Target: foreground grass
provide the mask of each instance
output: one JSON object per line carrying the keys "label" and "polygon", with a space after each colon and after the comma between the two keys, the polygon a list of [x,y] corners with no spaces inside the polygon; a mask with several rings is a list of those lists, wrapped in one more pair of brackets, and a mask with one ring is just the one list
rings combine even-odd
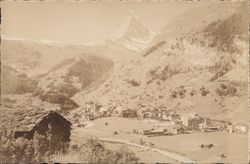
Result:
{"label": "foreground grass", "polygon": [[14,139],[13,133],[1,133],[0,139],[0,161],[4,163],[44,163],[42,162],[51,163],[57,162],[68,163],[68,162],[79,163],[134,163],[138,162],[139,158],[134,153],[130,151],[125,147],[121,146],[118,150],[112,150],[108,149],[99,141],[95,138],[90,137],[84,139],[81,144],[77,144],[71,145],[68,143],[60,143],[60,141],[54,140],[52,135],[48,132],[46,136],[37,134],[30,140],[23,138]]}

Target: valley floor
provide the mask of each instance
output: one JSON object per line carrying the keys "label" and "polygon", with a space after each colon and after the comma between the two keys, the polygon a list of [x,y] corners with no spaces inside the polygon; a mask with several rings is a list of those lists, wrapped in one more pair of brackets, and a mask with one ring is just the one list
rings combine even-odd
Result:
{"label": "valley floor", "polygon": [[[147,137],[141,134],[132,133],[134,129],[138,130],[150,127],[154,123],[153,120],[142,120],[123,118],[118,118],[110,117],[108,118],[102,118],[90,122],[90,126],[83,128],[74,127],[72,134],[72,143],[80,143],[83,137],[90,136],[97,137],[101,140],[104,141],[107,146],[113,149],[119,145],[124,145],[134,152],[140,158],[140,162],[188,162],[184,160],[187,160],[208,163],[214,162],[231,163],[247,163],[247,135],[243,134],[220,132],[202,133],[182,134],[171,136],[167,136]],[[210,149],[202,149],[201,144],[213,144],[214,146]],[[140,146],[142,141],[146,144]],[[159,151],[167,152],[164,154]],[[224,153],[224,157],[220,156]]]}

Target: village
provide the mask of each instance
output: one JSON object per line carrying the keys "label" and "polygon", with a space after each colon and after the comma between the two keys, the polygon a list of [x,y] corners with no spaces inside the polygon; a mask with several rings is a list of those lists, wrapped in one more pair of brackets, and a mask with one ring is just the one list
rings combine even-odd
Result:
{"label": "village", "polygon": [[249,52],[249,15],[248,0],[220,1],[179,1],[173,2],[161,0],[143,1],[134,0],[112,1],[105,3],[98,1],[55,1],[31,3],[21,0],[17,1],[1,1],[0,13],[1,49],[1,81],[0,94],[0,163],[106,163],[110,164],[127,163],[250,163],[249,116],[248,90]]}
{"label": "village", "polygon": [[[232,153],[222,151],[223,147],[217,143],[224,141],[226,142],[236,137],[244,138],[247,130],[243,125],[234,125],[229,122],[202,117],[197,114],[180,114],[172,110],[167,111],[159,110],[138,110],[115,108],[108,108],[94,102],[86,103],[84,114],[80,114],[78,110],[74,111],[79,114],[82,119],[78,121],[63,114],[58,111],[31,108],[30,110],[20,107],[15,109],[7,104],[2,104],[6,112],[2,112],[2,126],[8,128],[13,126],[14,138],[24,137],[31,140],[37,134],[46,135],[48,130],[52,132],[52,142],[61,143],[53,148],[60,149],[64,144],[69,142],[73,145],[82,143],[83,137],[89,136],[96,137],[104,144],[115,148],[119,145],[129,145],[134,152],[141,154],[140,158],[145,159],[145,154],[154,152],[159,156],[164,157],[163,161],[173,159],[180,161],[190,159],[201,160],[205,159],[204,155],[208,149],[214,149],[210,152],[213,156],[217,156],[222,160],[231,160]],[[5,114],[12,115],[16,114],[19,116],[10,121]],[[191,152],[198,151],[204,150],[199,157]],[[192,148],[192,151],[183,152],[183,149],[179,146],[184,146],[187,150]],[[7,133],[4,128],[0,131],[3,134]],[[175,143],[182,138],[183,142]],[[238,147],[245,143],[242,142]],[[148,162],[152,162],[150,158]]]}
{"label": "village", "polygon": [[[85,107],[81,108],[84,112],[83,116],[86,121],[92,121],[98,119],[107,117],[128,118],[132,118],[140,120],[153,120],[158,121],[153,124],[151,128],[145,129],[134,129],[132,133],[142,134],[149,137],[165,135],[169,135],[188,134],[196,132],[221,132],[236,133],[247,134],[247,127],[243,125],[239,124],[235,124],[235,125],[228,121],[213,119],[206,117],[199,116],[197,113],[182,114],[172,110],[166,110],[154,108],[152,109],[147,108],[147,109],[142,108],[137,110],[133,109],[129,109],[118,107],[112,106],[114,107],[105,107],[100,104],[92,102],[85,103]],[[104,124],[108,125],[108,121]]]}

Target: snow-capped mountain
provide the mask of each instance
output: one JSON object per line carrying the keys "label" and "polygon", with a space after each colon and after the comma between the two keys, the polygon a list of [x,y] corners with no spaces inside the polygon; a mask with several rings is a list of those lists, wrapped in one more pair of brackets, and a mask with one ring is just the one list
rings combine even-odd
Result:
{"label": "snow-capped mountain", "polygon": [[142,24],[135,15],[132,15],[125,20],[121,26],[118,31],[117,31],[112,35],[110,39],[117,44],[131,50],[138,51],[142,50],[147,47],[147,46],[154,36],[154,33]]}
{"label": "snow-capped mountain", "polygon": [[[39,88],[45,93],[45,101],[54,102],[54,98],[60,93],[65,93],[80,106],[87,102],[94,101],[106,106],[119,106],[124,108],[139,109],[143,108],[150,109],[154,108],[184,112],[193,112],[216,119],[222,116],[231,121],[239,123],[244,122],[246,114],[247,76],[246,77],[248,49],[246,38],[249,25],[245,21],[247,17],[247,7],[231,3],[227,5],[217,5],[193,9],[178,17],[168,24],[155,36],[150,30],[141,24],[136,16],[129,17],[120,28],[106,43],[92,46],[67,46],[59,47],[48,44],[38,44],[21,41],[4,41],[2,60],[19,72],[28,74],[42,68],[46,70],[44,74],[36,77]],[[10,76],[8,81],[16,82],[16,76]],[[25,81],[25,87],[31,83]],[[12,90],[16,88],[7,86]],[[244,113],[241,117],[238,113]]]}
{"label": "snow-capped mountain", "polygon": [[65,45],[58,42],[45,40],[36,40],[18,39],[9,38],[5,39],[2,39],[2,46],[3,44],[2,53],[2,60],[8,65],[15,69],[19,72],[24,73],[29,76],[38,76],[36,75],[47,73],[47,71],[64,60],[83,53],[89,53],[91,46]]}
{"label": "snow-capped mountain", "polygon": [[[123,108],[152,110],[154,109],[173,110],[185,113],[191,111],[206,116],[217,119],[223,116],[226,119],[232,122],[239,123],[245,122],[247,113],[246,107],[247,101],[246,97],[247,93],[247,72],[247,59],[248,51],[246,37],[248,30],[246,21],[247,11],[242,2],[238,5],[231,3],[225,7],[233,9],[220,16],[225,6],[220,4],[209,7],[205,6],[201,8],[193,9],[185,13],[185,22],[193,25],[192,28],[181,23],[183,15],[175,19],[176,21],[164,27],[161,31],[145,50],[140,52],[141,55],[135,55],[129,60],[124,60],[119,63],[113,68],[113,74],[102,84],[96,89],[91,92],[75,95],[74,100],[79,104],[83,104],[94,99],[97,102],[105,106],[115,104]],[[203,10],[210,15],[209,19],[201,14]],[[122,35],[116,38],[122,38],[130,36],[135,33],[126,33],[131,35]],[[236,113],[244,113],[242,116]],[[133,17],[132,21],[137,21]]]}
{"label": "snow-capped mountain", "polygon": [[5,40],[12,41],[21,42],[25,42],[31,44],[43,44],[57,47],[61,47],[65,46],[64,44],[58,41],[54,41],[45,39],[41,39],[35,40],[30,39],[16,38],[10,37],[12,38],[8,38],[4,36],[2,36],[2,39]]}

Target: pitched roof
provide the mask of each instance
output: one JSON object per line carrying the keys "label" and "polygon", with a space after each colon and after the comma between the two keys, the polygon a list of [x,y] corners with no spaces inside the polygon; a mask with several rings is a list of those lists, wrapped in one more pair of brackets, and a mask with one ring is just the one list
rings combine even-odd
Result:
{"label": "pitched roof", "polygon": [[36,108],[18,107],[14,107],[3,105],[1,106],[0,119],[0,129],[3,128],[8,128],[15,129],[15,131],[29,131],[35,127],[41,120],[50,114],[55,112],[49,110],[45,110],[41,108]]}

